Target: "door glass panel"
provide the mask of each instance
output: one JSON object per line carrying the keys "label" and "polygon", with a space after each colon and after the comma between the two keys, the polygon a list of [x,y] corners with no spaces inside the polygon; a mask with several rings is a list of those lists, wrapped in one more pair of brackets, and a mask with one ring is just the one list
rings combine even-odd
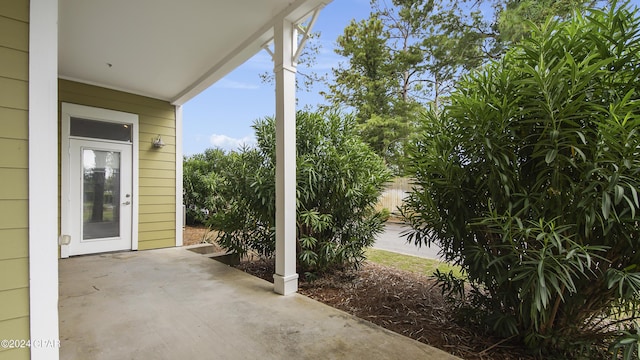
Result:
{"label": "door glass panel", "polygon": [[125,124],[106,122],[94,120],[90,120],[74,117],[70,117],[70,135],[75,136],[111,140],[132,142],[132,126],[129,124]]}
{"label": "door glass panel", "polygon": [[120,236],[120,153],[113,151],[105,151],[89,149],[83,149],[83,230],[83,240],[116,237]]}

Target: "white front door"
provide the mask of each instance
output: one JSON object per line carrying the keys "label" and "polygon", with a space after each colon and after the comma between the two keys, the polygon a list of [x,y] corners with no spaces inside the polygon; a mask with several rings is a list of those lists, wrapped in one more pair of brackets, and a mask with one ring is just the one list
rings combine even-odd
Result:
{"label": "white front door", "polygon": [[69,210],[70,240],[68,248],[68,255],[75,255],[132,249],[132,145],[105,141],[81,139],[69,139]]}

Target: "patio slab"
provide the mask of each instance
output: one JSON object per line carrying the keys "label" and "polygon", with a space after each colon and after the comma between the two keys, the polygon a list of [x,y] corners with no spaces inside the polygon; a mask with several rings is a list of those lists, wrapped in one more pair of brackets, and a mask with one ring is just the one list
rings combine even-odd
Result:
{"label": "patio slab", "polygon": [[180,247],[160,250],[117,253],[77,257],[59,260],[60,296],[59,306],[61,347],[60,359],[384,359],[458,359],[442,351],[397,334],[298,294],[281,296],[274,293],[272,284]]}

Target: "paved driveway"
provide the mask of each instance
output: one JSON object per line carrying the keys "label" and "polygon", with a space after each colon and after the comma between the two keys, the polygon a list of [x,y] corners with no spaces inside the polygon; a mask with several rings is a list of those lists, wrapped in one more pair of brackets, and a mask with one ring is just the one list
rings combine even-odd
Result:
{"label": "paved driveway", "polygon": [[423,246],[419,248],[412,243],[407,243],[406,237],[402,236],[402,232],[409,229],[401,224],[389,222],[385,225],[385,232],[378,236],[373,247],[379,249],[431,259],[442,259],[438,254],[439,248],[432,244],[432,247]]}

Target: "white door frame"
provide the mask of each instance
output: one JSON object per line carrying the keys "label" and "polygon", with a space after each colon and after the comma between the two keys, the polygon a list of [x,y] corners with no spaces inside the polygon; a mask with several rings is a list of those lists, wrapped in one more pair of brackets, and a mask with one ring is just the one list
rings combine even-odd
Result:
{"label": "white door frame", "polygon": [[[74,137],[70,139],[70,147],[71,151],[69,164],[70,176],[70,205],[71,240],[68,245],[69,255],[79,255],[124,250],[131,250],[132,203],[131,199],[132,187],[132,145],[126,143],[111,141],[101,141],[97,139],[78,139]],[[103,236],[99,238],[85,239],[86,233],[84,229],[92,226],[84,221],[84,198],[86,191],[83,170],[87,164],[84,163],[85,149],[107,152],[115,152],[119,154],[118,167],[120,172],[117,198],[112,199],[112,203],[119,208],[118,215],[118,236]],[[96,167],[101,167],[96,163]]]}
{"label": "white door frame", "polygon": [[[84,119],[126,124],[133,124],[132,139],[132,192],[131,197],[132,201],[131,236],[131,250],[138,250],[138,227],[139,193],[138,188],[139,120],[138,115],[134,114],[111,110],[68,103],[62,103],[61,115],[62,121],[62,150],[61,154],[62,158],[62,166],[61,217],[61,235],[70,235],[72,227],[70,193],[71,192],[69,175],[70,171],[70,117],[80,117]],[[61,245],[61,257],[65,258],[69,257],[69,245]],[[100,140],[87,138],[87,140]]]}

